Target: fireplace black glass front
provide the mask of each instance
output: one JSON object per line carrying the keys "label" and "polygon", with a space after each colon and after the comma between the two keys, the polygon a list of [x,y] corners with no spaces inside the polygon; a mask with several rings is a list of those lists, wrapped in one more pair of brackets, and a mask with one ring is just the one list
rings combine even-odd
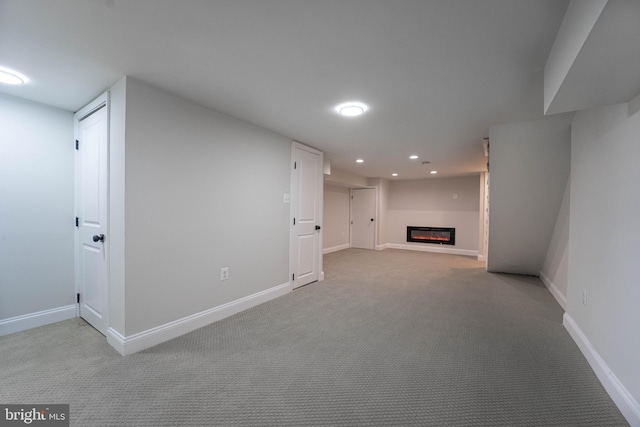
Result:
{"label": "fireplace black glass front", "polygon": [[455,228],[439,227],[427,227],[407,226],[407,242],[428,243],[446,245],[455,245]]}

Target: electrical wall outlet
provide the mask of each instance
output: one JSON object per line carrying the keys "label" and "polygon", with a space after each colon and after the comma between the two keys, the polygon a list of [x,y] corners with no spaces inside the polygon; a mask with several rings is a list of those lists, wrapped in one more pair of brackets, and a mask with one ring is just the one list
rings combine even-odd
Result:
{"label": "electrical wall outlet", "polygon": [[582,289],[582,303],[583,305],[587,305],[587,293],[586,289]]}
{"label": "electrical wall outlet", "polygon": [[229,267],[225,267],[221,268],[220,276],[220,280],[222,281],[230,279],[229,278]]}

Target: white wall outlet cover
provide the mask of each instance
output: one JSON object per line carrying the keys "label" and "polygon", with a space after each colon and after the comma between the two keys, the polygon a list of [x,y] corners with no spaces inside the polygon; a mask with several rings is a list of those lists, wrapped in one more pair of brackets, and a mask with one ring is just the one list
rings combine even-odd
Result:
{"label": "white wall outlet cover", "polygon": [[290,203],[290,194],[288,193],[284,193],[283,202],[283,203],[288,204]]}

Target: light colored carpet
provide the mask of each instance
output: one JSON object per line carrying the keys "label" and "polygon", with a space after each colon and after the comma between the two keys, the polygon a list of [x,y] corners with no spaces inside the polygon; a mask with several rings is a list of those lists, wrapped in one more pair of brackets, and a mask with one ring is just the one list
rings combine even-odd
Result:
{"label": "light colored carpet", "polygon": [[72,425],[174,426],[185,425],[219,426],[400,425],[446,426],[628,426],[561,324],[562,310],[536,278],[486,273],[481,263],[466,257],[394,250],[379,252],[351,249],[325,256],[326,281],[301,288],[287,295],[135,355],[120,357],[106,342],[104,338],[81,320],[71,320],[0,338],[0,403],[70,403]]}

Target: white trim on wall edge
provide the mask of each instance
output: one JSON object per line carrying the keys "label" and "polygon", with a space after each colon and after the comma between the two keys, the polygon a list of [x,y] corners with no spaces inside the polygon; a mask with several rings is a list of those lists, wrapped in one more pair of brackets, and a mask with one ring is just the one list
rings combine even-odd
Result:
{"label": "white trim on wall edge", "polygon": [[375,250],[380,251],[387,249],[389,247],[387,243],[379,245],[377,245],[375,246]]}
{"label": "white trim on wall edge", "polygon": [[548,277],[540,270],[539,275],[540,279],[557,301],[562,308],[562,309],[566,311],[567,302],[566,297]]}
{"label": "white trim on wall edge", "polygon": [[478,255],[477,258],[478,261],[486,261],[486,257],[483,255]]}
{"label": "white trim on wall edge", "polygon": [[113,328],[109,328],[107,332],[107,342],[124,356],[135,353],[159,344],[223,319],[237,313],[284,295],[291,291],[291,283],[289,282],[271,288],[236,300],[165,324],[148,330],[125,337]]}
{"label": "white trim on wall edge", "polygon": [[76,317],[76,304],[60,307],[1,320],[0,321],[0,336],[2,336],[45,325],[74,318]]}
{"label": "white trim on wall edge", "polygon": [[563,325],[567,330],[572,338],[576,343],[605,389],[623,415],[631,426],[640,426],[640,405],[618,379],[595,349],[576,323],[568,313],[565,313],[563,317]]}
{"label": "white trim on wall edge", "polygon": [[442,247],[442,245],[424,246],[417,246],[405,244],[387,243],[387,248],[396,249],[419,251],[441,253],[449,254],[470,256],[477,257],[479,252],[476,250],[459,249]]}
{"label": "white trim on wall edge", "polygon": [[346,249],[347,249],[351,246],[348,243],[346,244],[344,244],[331,247],[323,249],[323,254],[326,254],[339,251]]}

